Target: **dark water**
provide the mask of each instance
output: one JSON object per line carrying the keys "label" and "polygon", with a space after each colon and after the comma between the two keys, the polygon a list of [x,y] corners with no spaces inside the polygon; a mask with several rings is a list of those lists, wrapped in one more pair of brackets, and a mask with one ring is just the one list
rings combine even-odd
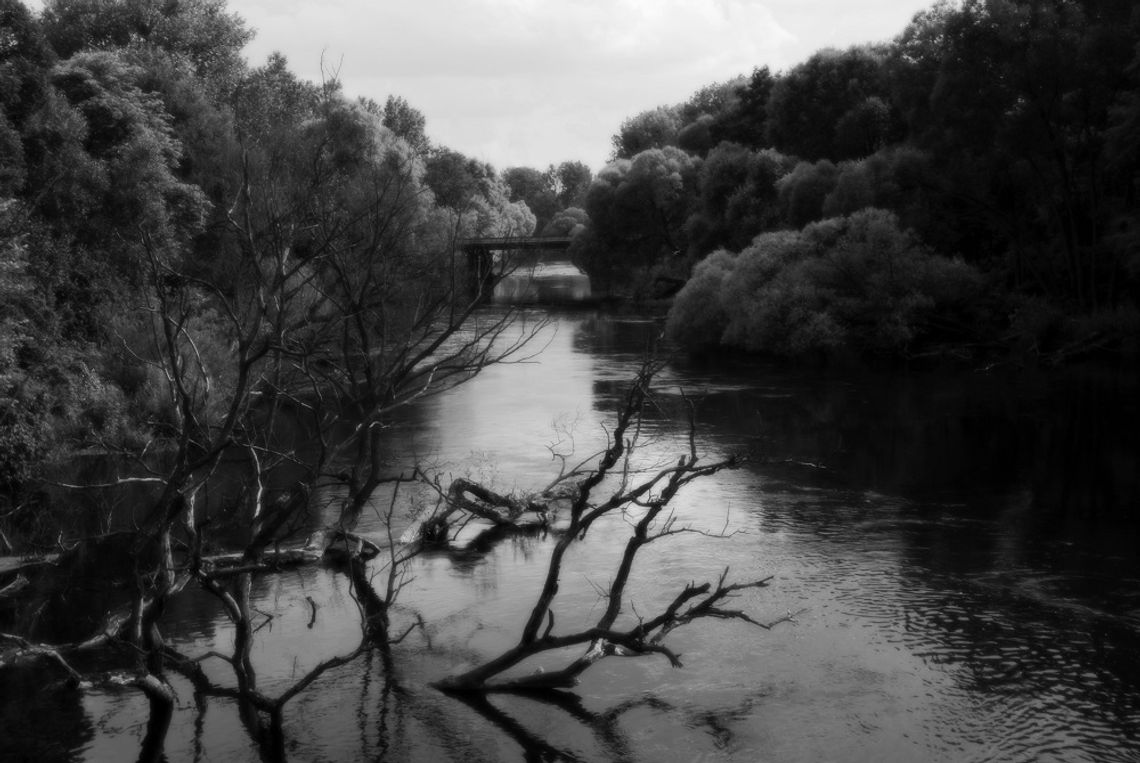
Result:
{"label": "dark water", "polygon": [[[745,594],[736,603],[764,621],[804,608],[795,621],[766,632],[740,623],[709,621],[672,634],[670,644],[685,658],[684,670],[655,659],[603,661],[584,676],[577,700],[560,706],[509,696],[472,707],[434,691],[427,684],[512,642],[530,608],[551,543],[540,537],[514,540],[462,558],[424,557],[415,566],[396,624],[419,612],[431,626],[396,648],[392,671],[366,658],[328,675],[289,705],[285,731],[295,760],[353,760],[936,761],[1134,761],[1140,759],[1140,493],[1140,397],[1134,373],[1092,371],[827,375],[760,364],[703,365],[677,360],[658,379],[661,404],[647,424],[647,459],[674,459],[684,446],[683,391],[697,404],[700,447],[711,456],[734,452],[746,457],[744,466],[693,486],[676,502],[679,524],[729,533],[725,539],[688,535],[646,548],[631,589],[636,612],[649,612],[687,581],[715,578],[726,566],[740,579],[774,575],[770,588]],[[619,393],[658,327],[654,322],[571,313],[556,318],[534,362],[492,368],[472,382],[410,410],[391,430],[393,467],[416,459],[450,475],[469,474],[502,490],[538,488],[558,471],[548,449],[592,453]],[[263,691],[273,695],[316,662],[355,646],[359,617],[343,579],[326,570],[310,569],[257,580],[255,596],[270,617],[259,634],[255,663]],[[145,701],[137,692],[65,694],[19,705],[29,686],[0,686],[0,735],[40,736],[50,758],[131,760],[145,729]],[[176,683],[180,700],[166,748],[169,760],[258,760],[258,752],[230,702],[215,699],[198,706],[188,684]],[[615,520],[571,557],[556,610],[560,631],[601,610],[595,587],[608,582],[626,525]],[[169,612],[168,627],[185,652],[228,651],[233,634],[210,599],[187,595]],[[383,495],[367,530],[382,535]],[[309,597],[320,604],[312,629]]]}

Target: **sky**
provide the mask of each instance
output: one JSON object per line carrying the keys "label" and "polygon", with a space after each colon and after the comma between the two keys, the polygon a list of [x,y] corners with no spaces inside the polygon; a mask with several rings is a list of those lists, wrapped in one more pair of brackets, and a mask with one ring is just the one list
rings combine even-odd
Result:
{"label": "sky", "polygon": [[296,74],[314,81],[335,73],[350,96],[367,96],[383,104],[389,94],[401,96],[425,115],[430,139],[502,169],[514,166],[544,167],[568,160],[581,160],[596,171],[606,163],[611,151],[610,139],[625,119],[657,106],[684,102],[696,89],[768,66],[775,72],[788,69],[822,48],[889,40],[901,31],[916,12],[932,5],[935,0],[229,0],[228,6],[258,32],[245,55],[256,66],[275,50],[284,53]]}

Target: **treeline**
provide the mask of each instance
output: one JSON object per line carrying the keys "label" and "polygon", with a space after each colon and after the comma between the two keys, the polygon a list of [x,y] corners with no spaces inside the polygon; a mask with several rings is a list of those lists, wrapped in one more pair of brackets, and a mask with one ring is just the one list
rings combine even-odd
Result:
{"label": "treeline", "polygon": [[674,336],[693,347],[723,344],[786,354],[838,351],[907,354],[935,341],[1015,340],[1027,348],[1052,353],[1087,342],[1117,349],[1140,330],[1140,208],[1137,204],[1138,148],[1140,141],[1140,13],[1130,0],[966,0],[940,3],[919,14],[891,43],[821,51],[784,73],[755,69],[750,76],[702,88],[685,103],[653,109],[627,119],[613,139],[614,155],[582,200],[588,220],[576,245],[578,259],[601,284],[623,294],[663,295],[684,283],[670,322]]}
{"label": "treeline", "polygon": [[[49,0],[38,15],[16,0],[0,0],[0,494],[16,506],[31,469],[49,456],[85,448],[136,453],[161,440],[199,448],[202,435],[241,421],[252,401],[271,392],[274,377],[267,369],[324,352],[326,366],[311,372],[350,398],[376,379],[369,360],[406,342],[386,369],[415,358],[408,348],[428,335],[425,323],[457,297],[456,236],[530,235],[537,221],[525,204],[510,200],[511,188],[492,166],[430,142],[423,115],[398,96],[383,102],[348,98],[334,79],[315,84],[298,78],[279,54],[253,67],[240,54],[253,32],[219,0]],[[317,346],[317,327],[340,338],[339,361]],[[565,186],[576,184],[572,167],[563,172]],[[444,322],[463,314],[452,304]]]}

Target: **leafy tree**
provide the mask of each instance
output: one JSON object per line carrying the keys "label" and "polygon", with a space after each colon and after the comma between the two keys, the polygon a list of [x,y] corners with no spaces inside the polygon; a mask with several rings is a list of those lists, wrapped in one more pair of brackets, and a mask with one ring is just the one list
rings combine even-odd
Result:
{"label": "leafy tree", "polygon": [[889,106],[879,96],[871,96],[854,106],[842,116],[835,126],[834,146],[837,157],[864,157],[884,148],[897,136],[893,125],[894,117]]}
{"label": "leafy tree", "polygon": [[971,238],[994,259],[1005,258],[1015,281],[1057,296],[1065,295],[1087,309],[1114,298],[1116,255],[1099,240],[1114,205],[1110,200],[1123,186],[1105,162],[1104,139],[1112,109],[1129,87],[1127,69],[1137,37],[1136,21],[1130,5],[1122,3],[1085,4],[1074,2],[1029,3],[1011,0],[970,1],[927,22],[936,25],[939,57],[921,68],[927,79],[933,74],[928,121],[919,122],[918,141],[943,161],[945,175],[956,196],[969,202]]}
{"label": "leafy tree", "polygon": [[721,114],[712,130],[714,140],[734,142],[752,149],[761,149],[770,146],[767,136],[767,106],[776,79],[766,67],[755,68],[747,79],[736,86],[736,99],[728,103],[725,111]]}
{"label": "leafy tree", "polygon": [[786,221],[794,228],[799,228],[811,222],[823,219],[825,201],[835,189],[839,176],[839,168],[829,160],[824,159],[814,163],[799,162],[792,171],[780,179],[777,183],[778,196],[784,211]]}
{"label": "leafy tree", "polygon": [[426,119],[423,113],[413,107],[402,97],[389,95],[385,103],[382,112],[382,124],[417,151],[426,151],[431,147],[425,131],[426,125]]}
{"label": "leafy tree", "polygon": [[960,335],[970,330],[982,282],[978,273],[961,261],[941,258],[899,227],[896,218],[887,211],[870,209],[845,218],[835,218],[811,225],[800,232],[764,233],[736,257],[721,250],[697,265],[692,280],[679,293],[666,326],[669,335],[693,348],[718,344],[786,356],[823,355],[904,354],[918,342]]}
{"label": "leafy tree", "polygon": [[629,282],[636,272],[644,274],[652,267],[684,253],[688,249],[683,227],[695,186],[699,161],[672,145],[664,148],[642,151],[631,160],[621,159],[605,167],[598,175],[587,194],[586,209],[590,219],[593,237],[583,242],[591,245],[584,262],[590,275],[606,282]]}
{"label": "leafy tree", "polygon": [[722,297],[728,283],[733,277],[737,259],[733,253],[721,248],[701,260],[694,269],[692,275],[675,299],[668,316],[666,331],[671,340],[684,347],[694,350],[718,347],[730,319],[729,308]]}
{"label": "leafy tree", "polygon": [[933,212],[941,201],[942,190],[931,156],[913,147],[894,147],[861,159],[840,163],[834,188],[824,199],[822,213],[824,217],[848,216],[860,210],[873,207],[889,209],[897,215],[903,228],[917,231],[921,238],[940,251],[955,251],[956,238],[952,224]]}
{"label": "leafy tree", "polygon": [[551,173],[545,173],[531,167],[512,167],[503,171],[502,179],[509,190],[509,197],[512,202],[524,202],[535,216],[537,229],[542,229],[549,223],[559,208],[559,204]]}
{"label": "leafy tree", "polygon": [[78,240],[100,248],[121,267],[130,267],[115,250],[128,229],[145,231],[146,235],[162,242],[189,235],[200,227],[205,202],[199,189],[178,179],[176,173],[182,150],[159,100],[143,92],[136,84],[142,72],[113,52],[80,53],[54,67],[51,84],[66,100],[68,110],[82,118],[83,146],[87,154],[88,193],[98,207],[78,210],[85,218],[75,222]]}
{"label": "leafy tree", "polygon": [[700,89],[685,103],[679,107],[683,125],[677,133],[677,145],[691,153],[703,156],[724,138],[725,131],[720,127],[723,120],[730,118],[738,112],[741,96],[741,91],[744,86],[744,77],[725,82],[713,84]]}
{"label": "leafy tree", "polygon": [[240,52],[253,35],[239,16],[227,12],[225,0],[180,0],[174,3],[163,0],[47,0],[42,17],[46,35],[60,57],[67,58],[85,49],[124,50],[139,48],[157,48],[184,62],[213,97],[223,97],[231,91],[246,68]]}
{"label": "leafy tree", "polygon": [[824,159],[835,160],[860,157],[889,140],[891,115],[882,111],[887,97],[883,51],[864,47],[854,47],[844,51],[829,49],[817,53],[779,78],[773,85],[766,107],[767,136],[772,145],[779,150],[809,161]]}
{"label": "leafy tree", "polygon": [[47,74],[56,57],[47,42],[39,23],[20,0],[0,0],[0,102],[9,130],[20,132],[29,118],[42,104],[48,92]]}
{"label": "leafy tree", "polygon": [[722,143],[702,161],[698,176],[696,208],[686,223],[691,253],[700,256],[720,247],[739,250],[757,234],[780,223],[782,216],[777,196],[777,181],[789,171],[791,161],[772,150],[754,151],[738,144]]}
{"label": "leafy tree", "polygon": [[490,165],[467,157],[459,152],[442,147],[427,158],[425,181],[435,195],[437,202],[444,206],[459,210],[464,208],[477,195],[487,195],[496,179],[494,170]]}
{"label": "leafy tree", "polygon": [[715,142],[714,132],[716,125],[716,118],[709,114],[704,114],[682,127],[677,136],[677,146],[689,153],[703,157],[711,150]]}
{"label": "leafy tree", "polygon": [[553,219],[541,231],[540,235],[551,237],[576,237],[585,231],[589,223],[589,218],[585,210],[577,207],[571,207],[558,212]]}
{"label": "leafy tree", "polygon": [[622,125],[618,133],[612,137],[613,151],[613,160],[631,159],[636,155],[647,150],[676,145],[677,135],[683,124],[680,106],[661,106],[654,109],[648,110],[626,120]]}
{"label": "leafy tree", "polygon": [[567,161],[562,163],[556,168],[552,168],[557,190],[559,204],[565,209],[582,205],[593,178],[592,172],[587,165],[579,161]]}
{"label": "leafy tree", "polygon": [[426,187],[433,193],[436,203],[450,211],[450,229],[458,230],[462,236],[528,236],[534,231],[536,218],[524,201],[512,201],[509,188],[491,165],[468,157],[454,150],[443,148],[437,150],[426,158],[423,178]]}
{"label": "leafy tree", "polygon": [[311,83],[300,80],[289,70],[287,59],[278,52],[270,55],[265,64],[248,72],[239,84],[232,99],[237,135],[240,141],[247,146],[260,143],[271,145],[296,128],[298,124],[315,116],[321,99],[321,90]]}

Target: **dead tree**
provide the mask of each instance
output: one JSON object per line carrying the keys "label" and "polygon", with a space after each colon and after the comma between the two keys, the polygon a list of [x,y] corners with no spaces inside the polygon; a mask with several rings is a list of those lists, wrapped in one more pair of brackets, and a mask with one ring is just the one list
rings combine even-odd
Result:
{"label": "dead tree", "polygon": [[[542,587],[517,643],[497,656],[472,669],[446,678],[437,685],[444,690],[461,692],[528,691],[569,688],[577,684],[578,676],[599,660],[610,655],[635,656],[655,654],[665,656],[675,668],[682,665],[680,657],[663,644],[664,637],[674,629],[703,618],[735,619],[766,629],[791,618],[790,614],[771,623],[761,623],[742,610],[728,608],[726,603],[741,591],[766,587],[770,578],[741,583],[729,583],[726,569],[715,583],[689,584],[659,613],[622,628],[618,623],[625,601],[625,593],[639,551],[649,543],[690,531],[679,527],[667,510],[680,489],[690,483],[736,465],[734,457],[704,463],[697,451],[695,424],[691,406],[688,452],[678,457],[676,463],[642,475],[633,467],[632,457],[638,446],[641,417],[651,397],[650,387],[657,364],[649,363],[644,366],[626,394],[608,445],[589,474],[577,482],[564,529],[553,548]],[[623,514],[632,522],[632,529],[606,595],[607,607],[591,628],[558,634],[552,606],[558,593],[564,558],[574,545],[583,541],[597,521]],[[575,646],[585,647],[583,653],[560,670],[508,678],[501,675],[536,655]],[[594,497],[607,481],[617,480],[617,486],[600,500]]]}

